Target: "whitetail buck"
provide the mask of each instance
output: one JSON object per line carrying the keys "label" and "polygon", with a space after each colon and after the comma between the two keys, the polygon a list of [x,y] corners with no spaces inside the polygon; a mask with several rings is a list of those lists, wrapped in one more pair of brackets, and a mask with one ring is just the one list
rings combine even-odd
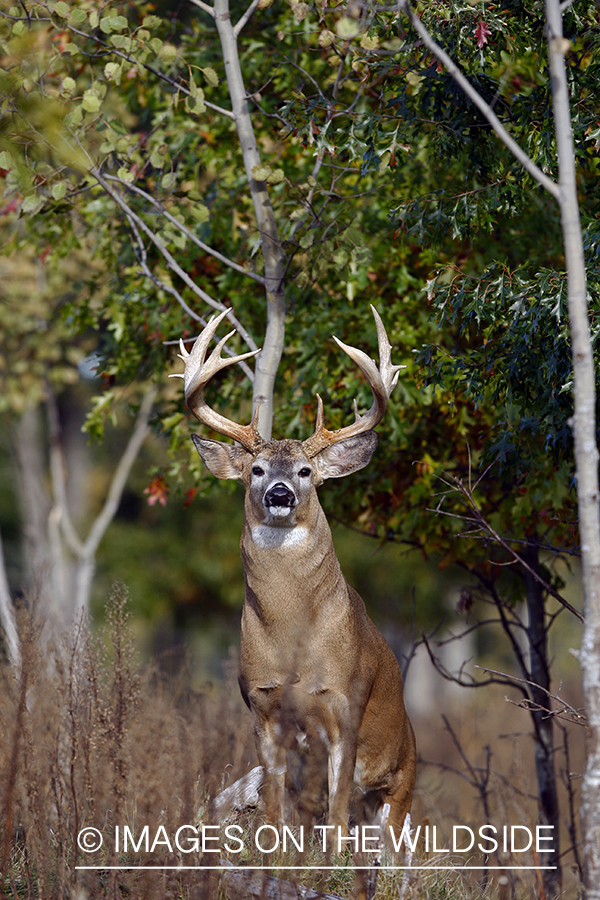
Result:
{"label": "whitetail buck", "polygon": [[334,550],[330,529],[315,490],[325,479],[345,476],[368,465],[378,441],[373,429],[382,419],[401,366],[391,365],[391,348],[381,319],[373,308],[378,333],[380,368],[363,352],[335,340],[367,376],[374,398],[370,411],[357,417],[353,424],[332,433],[324,427],[322,398],[318,397],[316,432],[306,440],[263,440],[256,428],[257,415],[248,426],[232,423],[208,406],[202,392],[216,372],[254,354],[223,359],[220,352],[230,334],[207,356],[209,344],[227,311],[210,321],[188,354],[181,343],[187,405],[203,424],[238,443],[229,444],[193,435],[194,444],[210,472],[220,479],[240,479],[246,488],[241,550],[246,587],[241,626],[239,687],[253,715],[259,757],[265,773],[267,810],[272,820],[284,822],[285,780],[294,748],[304,747],[304,788],[313,798],[303,806],[309,815],[317,814],[321,792],[327,798],[327,823],[348,830],[349,814],[354,822],[373,822],[384,807],[398,835],[411,804],[415,778],[416,756],[414,734],[404,706],[400,668],[389,646],[369,618],[361,597],[346,583]]}

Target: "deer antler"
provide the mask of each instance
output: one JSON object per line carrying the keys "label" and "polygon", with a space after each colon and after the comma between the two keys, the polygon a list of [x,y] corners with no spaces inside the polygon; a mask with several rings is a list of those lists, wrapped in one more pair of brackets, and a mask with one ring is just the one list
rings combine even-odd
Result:
{"label": "deer antler", "polygon": [[218,342],[207,360],[206,357],[209,345],[220,323],[232,311],[228,309],[217,316],[211,318],[193,345],[191,352],[187,351],[181,339],[179,357],[185,362],[185,372],[170,377],[184,377],[185,396],[188,407],[201,422],[224,436],[233,438],[249,451],[256,452],[265,442],[257,430],[258,408],[256,408],[251,424],[244,426],[227,419],[208,406],[203,397],[203,390],[215,374],[219,371],[257,354],[260,349],[226,359],[221,357],[221,351],[226,342],[236,331],[231,332]]}
{"label": "deer antler", "polygon": [[378,368],[373,360],[360,350],[345,344],[334,336],[336,343],[359,367],[368,380],[374,399],[371,407],[362,417],[358,413],[356,401],[354,401],[355,423],[335,431],[329,431],[324,427],[323,404],[321,397],[317,394],[318,405],[316,422],[314,434],[303,442],[303,449],[308,457],[312,458],[325,448],[346,438],[352,437],[374,428],[381,420],[386,410],[389,398],[398,380],[399,370],[406,366],[391,364],[391,345],[381,319],[375,308],[371,306],[375,321],[377,332],[380,363]]}

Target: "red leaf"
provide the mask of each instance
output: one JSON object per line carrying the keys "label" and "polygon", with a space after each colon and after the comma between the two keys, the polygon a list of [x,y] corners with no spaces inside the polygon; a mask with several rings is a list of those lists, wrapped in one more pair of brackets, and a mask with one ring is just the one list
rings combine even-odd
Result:
{"label": "red leaf", "polygon": [[169,488],[163,477],[157,476],[150,481],[149,485],[145,488],[144,492],[148,497],[147,503],[151,506],[155,505],[158,502],[161,506],[166,506]]}
{"label": "red leaf", "polygon": [[488,39],[491,34],[491,32],[483,20],[480,20],[475,30],[475,36],[477,39],[477,45],[479,49],[482,49],[484,45],[488,43]]}
{"label": "red leaf", "polygon": [[185,499],[184,508],[187,508],[192,502],[196,492],[196,488],[190,488],[184,495]]}

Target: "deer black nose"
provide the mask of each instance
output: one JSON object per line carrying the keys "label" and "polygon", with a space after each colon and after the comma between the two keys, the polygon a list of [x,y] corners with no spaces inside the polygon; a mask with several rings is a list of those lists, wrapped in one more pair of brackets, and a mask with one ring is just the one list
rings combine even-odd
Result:
{"label": "deer black nose", "polygon": [[284,483],[277,483],[269,489],[265,495],[264,502],[267,507],[287,507],[291,508],[295,505],[296,499],[294,494]]}

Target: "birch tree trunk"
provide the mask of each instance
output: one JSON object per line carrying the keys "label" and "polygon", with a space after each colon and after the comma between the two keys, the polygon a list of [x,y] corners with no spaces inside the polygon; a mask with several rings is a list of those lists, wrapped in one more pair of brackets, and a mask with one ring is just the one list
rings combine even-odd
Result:
{"label": "birch tree trunk", "polygon": [[[13,442],[19,475],[17,483],[24,520],[26,571],[26,585],[32,590],[38,604],[36,612],[43,616],[51,630],[68,628],[80,613],[88,610],[99,545],[116,513],[131,469],[149,432],[149,420],[157,390],[153,385],[147,389],[127,443],[114,471],[104,502],[86,537],[80,537],[74,524],[68,499],[69,465],[62,438],[57,403],[48,385],[46,406],[50,447],[48,479],[46,455],[40,441],[40,410],[29,411],[21,421]],[[11,663],[18,666],[20,659],[19,643],[13,602],[8,581],[0,536],[0,621]]]}
{"label": "birch tree trunk", "polygon": [[587,302],[586,273],[578,198],[574,149],[565,58],[571,43],[563,37],[561,10],[569,5],[558,0],[545,0],[546,24],[559,173],[558,184],[540,170],[506,131],[491,108],[466,79],[452,60],[433,39],[407,0],[398,0],[398,7],[405,11],[412,25],[428,48],[439,60],[486,118],[500,139],[538,182],[556,198],[560,206],[567,277],[573,380],[574,415],[572,421],[574,443],[585,621],[580,657],[585,701],[589,726],[589,742],[585,776],[582,788],[582,808],[585,880],[588,900],[600,900],[600,533],[595,383],[595,374]]}
{"label": "birch tree trunk", "polygon": [[265,268],[265,286],[267,305],[267,324],[262,352],[257,356],[253,395],[253,406],[259,405],[258,429],[265,439],[270,439],[272,430],[274,382],[283,350],[285,335],[284,267],[277,226],[266,183],[256,178],[254,172],[260,167],[261,161],[248,105],[238,51],[237,38],[241,28],[257,5],[255,1],[234,28],[231,19],[228,0],[215,0],[214,16],[221,44],[227,81],[233,112],[259,231]]}
{"label": "birch tree trunk", "polygon": [[560,0],[546,0],[547,32],[559,169],[560,205],[568,283],[569,316],[574,384],[573,432],[574,436],[585,621],[580,657],[586,707],[590,733],[586,769],[582,790],[582,801],[585,880],[588,900],[600,900],[600,531],[598,481],[598,451],[596,439],[596,408],[594,363],[588,316],[586,275],[579,208],[567,78],[564,56],[571,44],[563,36]]}
{"label": "birch tree trunk", "polygon": [[0,535],[0,626],[4,633],[4,638],[9,661],[16,669],[20,668],[21,656],[14,606],[11,594],[7,575],[1,533]]}

